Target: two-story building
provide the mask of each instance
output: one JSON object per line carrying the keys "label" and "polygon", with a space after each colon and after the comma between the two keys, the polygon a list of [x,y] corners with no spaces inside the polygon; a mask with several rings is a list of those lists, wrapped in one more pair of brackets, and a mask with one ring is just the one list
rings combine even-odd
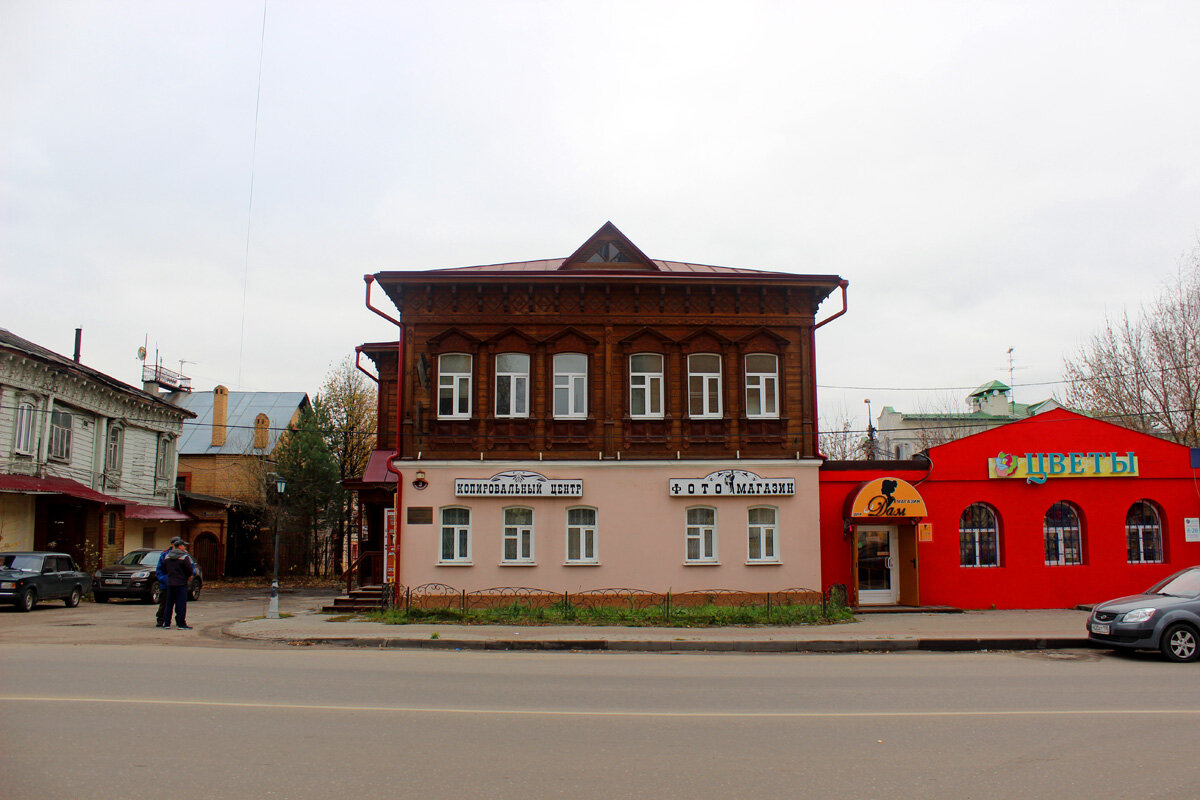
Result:
{"label": "two-story building", "polygon": [[0,328],[0,550],[55,549],[66,552],[88,568],[117,559],[130,547],[163,545],[189,517],[175,509],[176,448],[186,420],[194,415],[170,403],[166,396],[130,386],[81,363],[78,330],[74,358],[68,358]]}
{"label": "two-story building", "polygon": [[358,487],[369,529],[364,548],[383,547],[384,519],[399,485],[395,581],[410,587],[436,582],[467,591],[512,585],[573,592],[608,587],[685,591],[717,587],[754,592],[821,586],[814,352],[817,306],[846,283],[835,275],[803,275],[651,259],[609,222],[568,257],[447,269],[381,272],[366,278],[369,287],[380,286],[398,311],[399,341],[360,347],[377,365],[380,383],[378,450]]}

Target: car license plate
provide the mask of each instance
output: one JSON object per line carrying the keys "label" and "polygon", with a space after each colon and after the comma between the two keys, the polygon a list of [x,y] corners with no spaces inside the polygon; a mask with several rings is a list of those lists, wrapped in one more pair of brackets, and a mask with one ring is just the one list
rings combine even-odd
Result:
{"label": "car license plate", "polygon": [[107,585],[119,585],[124,582],[120,579],[116,579],[110,578],[104,580],[103,583]]}
{"label": "car license plate", "polygon": [[1110,634],[1110,626],[1111,625],[1093,622],[1090,625],[1090,629],[1092,633],[1101,634]]}

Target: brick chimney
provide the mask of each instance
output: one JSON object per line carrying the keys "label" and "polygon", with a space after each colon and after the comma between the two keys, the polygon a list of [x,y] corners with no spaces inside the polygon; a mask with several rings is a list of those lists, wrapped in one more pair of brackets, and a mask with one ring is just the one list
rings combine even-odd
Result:
{"label": "brick chimney", "polygon": [[228,388],[222,385],[214,387],[213,396],[213,415],[211,441],[212,447],[220,447],[225,444],[228,412]]}

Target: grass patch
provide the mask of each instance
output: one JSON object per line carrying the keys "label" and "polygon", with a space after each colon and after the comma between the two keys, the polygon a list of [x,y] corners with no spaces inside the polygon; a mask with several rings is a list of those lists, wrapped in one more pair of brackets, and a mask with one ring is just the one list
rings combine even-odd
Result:
{"label": "grass patch", "polygon": [[665,604],[640,609],[616,606],[588,607],[561,603],[537,607],[519,602],[497,607],[463,610],[454,608],[423,609],[417,608],[396,608],[364,614],[365,619],[390,624],[449,623],[456,624],[635,626],[704,627],[782,625],[819,625],[853,621],[853,616],[849,608],[841,604],[815,605],[774,605],[769,610],[763,605],[739,606],[702,605],[687,607],[670,607]]}

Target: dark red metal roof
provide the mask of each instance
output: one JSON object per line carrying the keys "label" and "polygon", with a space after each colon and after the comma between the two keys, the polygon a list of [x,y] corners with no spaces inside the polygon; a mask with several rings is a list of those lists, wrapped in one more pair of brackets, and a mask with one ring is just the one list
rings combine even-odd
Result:
{"label": "dark red metal roof", "polygon": [[126,519],[150,520],[163,522],[180,521],[192,521],[196,518],[187,513],[168,507],[158,507],[132,503],[126,505],[125,515]]}
{"label": "dark red metal roof", "polygon": [[106,505],[127,505],[126,501],[97,492],[73,480],[55,477],[40,477],[6,474],[0,474],[0,492],[35,494],[54,494],[70,496],[90,502],[100,503]]}

